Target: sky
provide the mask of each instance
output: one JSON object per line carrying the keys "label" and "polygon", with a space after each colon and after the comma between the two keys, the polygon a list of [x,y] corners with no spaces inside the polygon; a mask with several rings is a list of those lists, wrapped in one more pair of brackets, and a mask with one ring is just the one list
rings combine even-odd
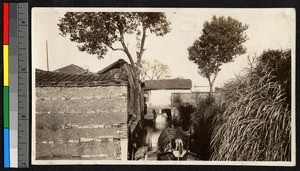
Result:
{"label": "sky", "polygon": [[[272,49],[284,49],[288,48],[295,49],[295,13],[294,9],[281,8],[273,9],[234,9],[202,8],[129,8],[32,8],[32,50],[33,66],[40,69],[47,70],[46,55],[46,41],[48,41],[48,45],[49,67],[50,71],[63,67],[67,65],[74,64],[94,72],[99,71],[105,67],[121,58],[129,61],[124,52],[118,51],[109,51],[104,58],[99,60],[96,55],[91,55],[85,52],[79,52],[76,42],[71,42],[68,37],[62,37],[59,33],[58,27],[59,19],[68,11],[126,11],[130,12],[135,11],[148,11],[165,12],[167,20],[171,22],[170,26],[171,30],[166,36],[160,37],[147,33],[145,45],[146,50],[142,58],[149,61],[157,60],[169,66],[171,78],[181,77],[192,80],[193,86],[208,86],[208,82],[206,78],[201,77],[198,73],[197,65],[188,60],[188,53],[187,48],[192,46],[193,42],[201,36],[204,21],[211,21],[213,15],[220,16],[230,16],[249,26],[246,32],[249,39],[243,45],[248,49],[245,54],[237,57],[234,62],[223,64],[216,80],[215,87],[220,87],[225,83],[234,78],[245,73],[245,69],[248,65],[247,55],[251,57],[258,56],[265,50]],[[130,52],[134,55],[136,50],[135,35],[130,35],[125,37],[128,44]],[[116,47],[121,46],[117,42]]]}

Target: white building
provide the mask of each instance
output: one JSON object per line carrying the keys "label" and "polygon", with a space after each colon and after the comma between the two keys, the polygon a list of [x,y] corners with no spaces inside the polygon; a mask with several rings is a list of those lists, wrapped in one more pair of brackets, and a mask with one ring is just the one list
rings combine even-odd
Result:
{"label": "white building", "polygon": [[191,93],[192,83],[193,82],[189,79],[167,79],[163,80],[151,80],[145,81],[145,89],[144,87],[145,93],[145,98],[146,96],[145,102],[147,106],[147,113],[145,116],[146,119],[153,119],[153,115],[152,112],[154,109],[157,113],[159,111],[157,110],[167,109],[171,109],[171,94],[174,93]]}

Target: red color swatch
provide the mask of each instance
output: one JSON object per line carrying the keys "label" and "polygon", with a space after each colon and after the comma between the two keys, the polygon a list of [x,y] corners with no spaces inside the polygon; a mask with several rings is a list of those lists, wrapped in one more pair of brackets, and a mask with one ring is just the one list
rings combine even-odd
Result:
{"label": "red color swatch", "polygon": [[3,45],[8,45],[9,43],[9,3],[3,3]]}

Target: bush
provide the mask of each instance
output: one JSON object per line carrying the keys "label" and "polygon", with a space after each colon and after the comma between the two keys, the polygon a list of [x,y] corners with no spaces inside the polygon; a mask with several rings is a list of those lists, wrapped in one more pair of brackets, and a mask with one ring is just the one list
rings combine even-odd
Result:
{"label": "bush", "polygon": [[181,115],[181,121],[182,129],[185,131],[189,130],[189,129],[191,125],[191,115],[195,110],[194,106],[188,103],[183,103],[182,105],[178,106],[178,110]]}
{"label": "bush", "polygon": [[[260,76],[263,76],[264,72],[262,71],[270,72],[270,74],[274,76],[273,81],[272,79],[273,82],[277,81],[282,87],[286,94],[286,101],[289,105],[291,102],[291,50],[268,50],[270,51],[263,52],[263,53],[259,59],[259,63],[256,72],[263,74]],[[265,67],[265,70],[263,68]]]}
{"label": "bush", "polygon": [[192,142],[191,143],[190,150],[195,153],[198,154],[201,160],[207,160],[209,159],[211,154],[210,147],[211,133],[213,125],[212,126],[214,116],[219,114],[223,112],[222,108],[219,104],[215,102],[215,98],[211,97],[213,96],[208,96],[207,98],[203,99],[200,100],[197,105],[197,109],[191,115],[190,121],[193,129],[193,133],[191,137]]}
{"label": "bush", "polygon": [[174,107],[178,108],[182,128],[186,131],[190,130],[191,135],[190,140],[189,147],[190,151],[196,154],[202,160],[209,160],[210,155],[211,153],[210,148],[210,144],[212,125],[213,120],[214,116],[223,112],[222,108],[216,101],[214,97],[208,95],[207,97],[199,100],[196,107],[193,105],[182,101],[182,100],[179,94],[173,97],[173,101]]}
{"label": "bush", "polygon": [[226,84],[223,89],[222,97],[225,110],[222,114],[214,116],[214,125],[211,144],[213,153],[209,159],[214,160],[247,161],[291,161],[291,106],[290,102],[291,68],[290,60],[291,56],[291,50],[281,51],[268,50],[261,55],[258,60],[258,65],[245,76],[239,77],[235,80]]}
{"label": "bush", "polygon": [[[175,96],[173,98],[173,107],[175,107],[178,111],[180,116],[177,119],[181,120],[180,121],[180,127],[181,125],[184,131],[190,130],[189,129],[191,125],[190,116],[195,110],[195,107],[193,105],[186,102],[182,102],[182,100],[180,94],[175,94]],[[177,118],[174,118],[172,119],[176,119]]]}

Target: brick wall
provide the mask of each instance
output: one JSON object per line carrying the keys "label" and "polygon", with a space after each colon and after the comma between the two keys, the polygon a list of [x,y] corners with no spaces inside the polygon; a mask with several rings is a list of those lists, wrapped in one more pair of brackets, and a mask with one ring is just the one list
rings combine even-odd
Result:
{"label": "brick wall", "polygon": [[48,159],[52,160],[65,159],[108,159],[112,160],[117,159],[121,159],[121,140],[127,132],[127,100],[127,86],[112,86],[102,87],[36,87],[36,160]]}

